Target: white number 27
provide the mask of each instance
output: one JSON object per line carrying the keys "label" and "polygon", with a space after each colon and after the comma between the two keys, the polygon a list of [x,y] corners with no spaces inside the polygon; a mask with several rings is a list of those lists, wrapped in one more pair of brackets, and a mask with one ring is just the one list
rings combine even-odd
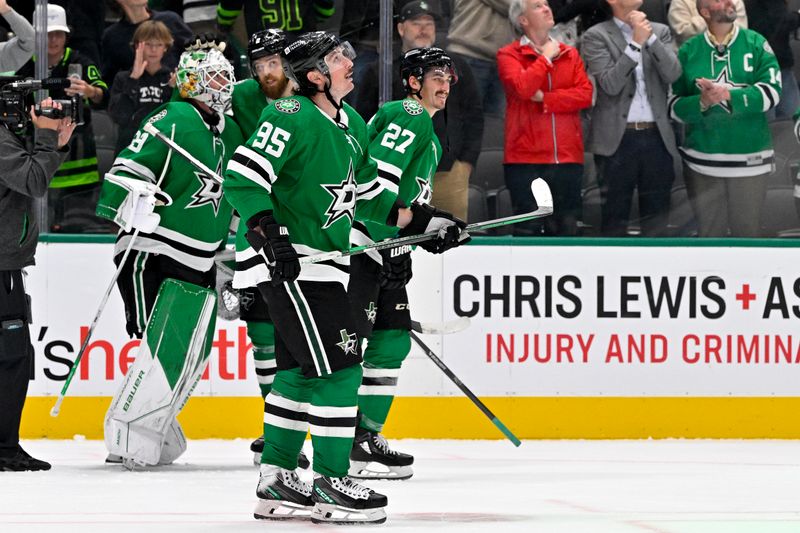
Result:
{"label": "white number 27", "polygon": [[[381,145],[391,149],[393,149],[401,153],[405,153],[406,148],[412,143],[415,137],[414,133],[393,123],[390,123],[387,127],[388,130],[381,140]],[[399,144],[397,144],[397,139],[402,136],[405,139]]]}

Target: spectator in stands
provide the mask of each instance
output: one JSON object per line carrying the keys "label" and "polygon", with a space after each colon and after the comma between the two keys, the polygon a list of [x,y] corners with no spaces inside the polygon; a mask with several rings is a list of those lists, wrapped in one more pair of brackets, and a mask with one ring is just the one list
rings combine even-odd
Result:
{"label": "spectator in stands", "polygon": [[508,15],[511,0],[455,0],[452,19],[448,35],[448,43],[447,50],[454,60],[463,59],[470,67],[476,80],[482,100],[482,108],[485,113],[503,117],[505,110],[504,92],[497,71],[496,55],[499,48],[514,40],[515,36]]}
{"label": "spectator in stands", "polygon": [[[452,57],[459,82],[451,85],[446,110],[433,116],[434,130],[442,147],[443,154],[434,178],[435,187],[431,203],[437,207],[453,214],[464,221],[467,217],[469,178],[475,166],[480,150],[483,131],[483,115],[480,105],[480,97],[475,81],[468,63],[459,57]],[[392,73],[392,99],[398,100],[405,97],[406,93],[399,75],[399,63],[401,55],[412,48],[429,47],[435,45],[436,25],[440,15],[425,1],[411,1],[401,8],[396,28],[401,39],[401,53],[396,55]],[[378,111],[378,65],[376,61],[368,67],[355,107],[366,121]]]}
{"label": "spectator in stands", "polygon": [[33,55],[35,44],[35,35],[34,28],[27,20],[8,5],[7,0],[0,0],[0,14],[16,36],[4,43],[0,43],[0,68],[2,72],[15,71],[27,62]]}
{"label": "spectator in stands", "polygon": [[292,41],[294,35],[316,30],[318,25],[332,16],[334,12],[334,0],[290,0],[294,5],[291,9],[285,8],[279,3],[271,2],[267,3],[260,0],[220,0],[217,4],[217,19],[218,29],[224,33],[229,33],[240,13],[244,12],[245,25],[248,36],[265,29],[280,29],[289,35]]}
{"label": "spectator in stands", "polygon": [[[672,0],[669,7],[668,16],[669,24],[675,34],[675,38],[678,46],[682,45],[688,39],[698,34],[703,33],[706,29],[706,23],[702,16],[698,13],[697,4],[697,0]],[[746,10],[745,5],[743,0],[734,0],[737,16],[737,24],[743,28],[748,28],[748,12],[751,10]]]}
{"label": "spectator in stands", "polygon": [[666,25],[650,22],[640,8],[643,0],[607,0],[613,15],[612,19],[593,26],[583,36],[582,51],[588,72],[596,81],[597,95],[587,142],[588,151],[595,154],[601,191],[602,231],[605,236],[623,236],[627,234],[630,212],[634,190],[638,190],[642,234],[646,236],[664,235],[668,221],[671,187],[674,180],[673,157],[677,156],[675,138],[667,110],[668,85],[680,77],[681,68],[673,48],[670,30]]}
{"label": "spectator in stands", "polygon": [[782,90],[779,104],[775,108],[768,110],[768,119],[783,119],[792,117],[794,113],[800,106],[800,90],[793,70],[794,64],[794,57],[790,41],[800,26],[800,13],[787,7],[786,0],[744,0],[749,16],[750,29],[759,33],[765,37],[776,56],[781,71]]}
{"label": "spectator in stands", "polygon": [[102,71],[104,79],[113,81],[118,71],[131,69],[134,61],[134,52],[130,45],[137,26],[147,20],[157,20],[163,22],[169,30],[174,40],[173,45],[164,57],[163,64],[170,69],[174,69],[185,46],[192,38],[192,32],[180,16],[171,11],[158,11],[150,10],[147,6],[147,0],[115,0],[123,15],[121,19],[107,28],[103,34],[102,47]]}
{"label": "spectator in stands", "polygon": [[554,16],[555,25],[550,34],[560,42],[575,47],[579,46],[580,36],[590,27],[607,19],[608,15],[605,2],[601,0],[554,0],[549,3]]}
{"label": "spectator in stands", "polygon": [[543,220],[514,225],[516,235],[544,233],[548,235],[572,236],[578,233],[577,223],[581,213],[581,189],[583,173],[583,145],[580,110],[590,107],[592,102],[592,87],[577,50],[550,37],[549,33],[554,24],[553,14],[546,0],[512,0],[509,12],[511,22],[522,37],[499,50],[497,56],[499,75],[505,89],[507,106],[505,132],[504,172],[515,213],[531,212],[537,207],[530,190],[531,183],[536,176],[544,178],[553,193],[554,215]]}
{"label": "spectator in stands", "polygon": [[[67,46],[67,42],[70,31],[66,21],[66,12],[62,6],[47,4],[47,33],[48,37],[47,58],[48,77],[71,78],[70,88],[62,89],[50,89],[50,96],[55,99],[63,99],[75,95],[81,96],[86,104],[84,111],[84,124],[76,128],[69,145],[69,156],[59,168],[50,184],[48,195],[48,204],[50,231],[78,233],[86,231],[97,231],[107,225],[93,215],[99,191],[99,180],[95,142],[91,124],[91,108],[99,109],[107,106],[108,88],[95,64],[89,58]],[[24,65],[16,74],[27,77],[33,77],[35,70],[35,58]],[[72,207],[68,210],[64,210],[67,203]]]}
{"label": "spectator in stands", "polygon": [[118,72],[111,89],[109,108],[110,116],[119,128],[115,152],[117,153],[130,143],[142,119],[163,103],[169,101],[175,84],[174,74],[161,63],[166,52],[172,45],[173,39],[167,27],[161,21],[149,20],[139,25],[134,34],[132,45],[135,51],[134,61],[132,69]]}
{"label": "spectator in stands", "polygon": [[773,168],[774,156],[766,112],[777,105],[780,98],[781,85],[778,61],[764,37],[755,31],[741,28],[735,24],[736,10],[732,0],[698,0],[698,11],[707,24],[707,30],[683,44],[678,54],[684,73],[673,85],[673,97],[669,105],[672,117],[686,125],[686,136],[681,151],[684,163],[684,178],[702,237],[757,237],[760,233],[760,215],[765,196],[767,178]]}

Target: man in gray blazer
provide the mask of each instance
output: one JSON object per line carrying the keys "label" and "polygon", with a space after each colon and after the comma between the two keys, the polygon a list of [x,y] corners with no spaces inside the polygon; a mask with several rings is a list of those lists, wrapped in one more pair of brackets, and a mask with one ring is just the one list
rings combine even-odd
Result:
{"label": "man in gray blazer", "polygon": [[602,230],[604,236],[626,236],[634,188],[638,189],[642,234],[646,236],[663,236],[667,225],[671,186],[674,179],[673,158],[677,156],[676,144],[667,109],[668,87],[681,75],[681,66],[671,44],[672,38],[667,25],[650,22],[640,8],[643,0],[606,0],[613,15],[612,19],[591,27],[583,36],[582,52],[588,72],[595,79],[597,96],[587,142],[587,150],[595,155],[601,188]]}

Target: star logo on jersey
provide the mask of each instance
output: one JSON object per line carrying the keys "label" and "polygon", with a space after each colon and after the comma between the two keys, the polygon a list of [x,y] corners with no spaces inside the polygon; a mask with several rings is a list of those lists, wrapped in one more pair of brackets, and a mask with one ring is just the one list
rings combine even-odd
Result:
{"label": "star logo on jersey", "polygon": [[356,333],[349,334],[346,329],[340,330],[341,339],[341,343],[336,343],[343,351],[345,355],[351,352],[354,356],[358,354],[357,353],[358,339]]}
{"label": "star logo on jersey", "polygon": [[415,198],[414,197],[414,202],[425,204],[429,204],[432,197],[432,189],[430,181],[420,177],[415,177],[419,190],[419,192]]}
{"label": "star logo on jersey", "polygon": [[297,113],[300,109],[301,105],[297,99],[291,98],[275,100],[275,108],[279,111],[284,113],[291,114]]}
{"label": "star logo on jersey", "polygon": [[374,301],[370,301],[369,306],[364,310],[366,315],[367,320],[374,325],[376,320],[377,313],[377,309]]}
{"label": "star logo on jersey", "polygon": [[410,98],[408,98],[402,101],[402,105],[405,111],[410,115],[414,116],[422,114],[424,110],[423,106],[418,102]]}
{"label": "star logo on jersey", "polygon": [[[747,87],[747,84],[735,83],[730,80],[727,67],[725,67],[712,82],[723,86],[728,89],[743,88]],[[728,113],[732,113],[731,102],[724,100],[709,107],[719,106],[724,109]]]}
{"label": "star logo on jersey", "polygon": [[351,159],[349,166],[347,177],[340,184],[321,184],[325,191],[333,197],[333,200],[326,210],[327,220],[321,229],[326,229],[338,220],[346,217],[351,225],[353,221],[353,215],[356,203],[356,186],[354,178],[353,164]]}
{"label": "star logo on jersey", "polygon": [[[222,185],[209,176],[204,173],[196,170],[194,174],[202,186],[195,192],[192,195],[193,200],[187,204],[187,208],[201,207],[205,205],[211,205],[214,211],[215,216],[217,217],[223,193]],[[215,171],[217,175],[221,175],[222,171],[222,160],[220,159],[217,163]]]}

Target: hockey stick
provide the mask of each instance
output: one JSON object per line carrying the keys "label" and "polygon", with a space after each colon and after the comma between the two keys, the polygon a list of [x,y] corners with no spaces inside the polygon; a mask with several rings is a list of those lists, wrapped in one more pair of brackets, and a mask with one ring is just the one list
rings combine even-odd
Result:
{"label": "hockey stick", "polygon": [[185,158],[191,164],[211,178],[219,184],[223,184],[223,177],[212,170],[200,161],[195,158],[192,154],[165,135],[160,131],[151,123],[146,123],[142,129],[147,133],[152,135],[159,140],[164,143],[170,148]]}
{"label": "hockey stick", "polygon": [[438,323],[428,323],[411,320],[411,329],[418,333],[439,335],[443,335],[456,333],[465,329],[470,326],[470,321],[468,317],[462,317],[448,322]]}
{"label": "hockey stick", "polygon": [[[482,231],[498,227],[541,218],[551,215],[553,211],[553,201],[551,192],[544,179],[538,178],[531,183],[531,192],[538,207],[534,211],[467,225],[465,233]],[[419,243],[433,239],[438,236],[438,231],[421,234],[395,238],[360,246],[356,246],[344,251],[337,250],[299,258],[301,264],[312,264],[360,254],[372,250],[380,250]],[[195,158],[188,152],[158,130],[151,124],[146,124],[143,128],[145,132],[153,135],[183,156],[193,165],[219,183],[224,179]]]}
{"label": "hockey stick", "polygon": [[[531,183],[531,191],[537,204],[538,208],[531,212],[470,224],[465,228],[465,233],[482,231],[493,228],[541,218],[551,215],[553,211],[553,202],[550,189],[543,179],[537,178]],[[322,262],[342,257],[347,257],[363,253],[372,250],[381,250],[406,245],[415,244],[433,239],[438,236],[438,232],[431,232],[421,234],[395,238],[360,246],[356,246],[344,251],[337,251],[325,252],[311,256],[300,257],[300,263],[305,264]]]}
{"label": "hockey stick", "polygon": [[[107,288],[84,340],[66,378],[65,382],[50,413],[51,417],[56,417],[60,414],[60,409],[68,389],[80,362],[91,339],[98,322],[104,310],[111,293],[132,249],[140,230],[137,227],[134,231],[108,287]],[[163,180],[172,154],[172,149],[167,154],[161,175],[156,185],[159,186]],[[173,123],[172,128],[172,134],[174,137],[175,126]]]}
{"label": "hockey stick", "polygon": [[484,403],[471,392],[461,381],[429,347],[412,331],[410,334],[411,337],[423,351],[458,388],[464,393],[503,434],[517,447],[521,446],[521,441],[492,413]]}

